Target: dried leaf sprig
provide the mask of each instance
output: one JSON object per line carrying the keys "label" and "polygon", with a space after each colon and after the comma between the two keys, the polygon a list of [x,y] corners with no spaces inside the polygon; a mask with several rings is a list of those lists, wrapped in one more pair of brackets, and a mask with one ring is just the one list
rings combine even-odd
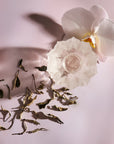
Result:
{"label": "dried leaf sprig", "polygon": [[58,123],[61,124],[63,124],[63,122],[56,116],[52,114],[48,114],[48,119]]}
{"label": "dried leaf sprig", "polygon": [[64,123],[60,120],[61,119],[56,116],[52,114],[47,114],[47,115],[42,112],[38,112],[32,111],[32,117],[35,119],[45,119],[43,120],[47,119],[60,124],[62,124]]}
{"label": "dried leaf sprig", "polygon": [[42,90],[43,90],[44,86],[43,83],[40,83],[40,85],[37,89],[35,77],[33,73],[32,75],[34,83],[35,92],[33,93],[40,94],[44,94]]}
{"label": "dried leaf sprig", "polygon": [[[22,127],[22,132],[17,133],[13,133],[13,135],[21,135],[25,133],[31,134],[39,131],[47,131],[47,129],[45,128],[37,128],[33,130],[29,130],[28,132],[27,123],[28,123],[36,125],[36,126],[41,124],[36,120],[38,119],[49,120],[55,122],[59,124],[63,124],[63,122],[59,117],[49,113],[50,114],[44,114],[44,113],[40,111],[36,112],[33,109],[32,112],[29,106],[34,103],[34,102],[37,98],[37,96],[44,93],[44,88],[45,86],[43,82],[41,81],[39,85],[37,87],[34,74],[32,74],[32,75],[34,82],[34,87],[35,91],[33,90],[31,90],[27,87],[24,95],[18,99],[19,105],[17,108],[14,108],[14,114],[12,118],[11,119],[11,114],[9,111],[2,108],[1,107],[1,112],[3,116],[3,121],[6,122],[9,118],[10,120],[10,126],[7,128],[1,126],[0,128],[0,132],[2,130],[6,130],[11,129],[15,121],[15,119],[20,120]],[[50,106],[47,105],[50,104],[52,100],[56,100],[60,102],[62,104],[66,106],[74,104],[76,104],[77,97],[75,96],[73,97],[68,88],[63,87],[58,89],[53,89],[53,85],[54,83],[52,79],[50,77],[50,84],[47,88],[47,92],[50,97],[50,98],[45,100],[45,101],[39,103],[35,103],[39,108],[40,109],[48,108],[48,109],[60,112],[65,111],[69,108],[67,107],[62,107],[54,105]],[[15,73],[15,77],[13,80],[13,84],[12,89],[20,87],[21,81],[20,83],[19,74],[19,70]],[[28,112],[32,114],[32,119],[30,119],[22,118],[22,114],[25,112]],[[22,64],[22,60],[21,58],[18,64],[18,68],[23,69],[21,70],[26,71]],[[46,67],[44,66],[36,68],[40,71],[46,71]],[[11,98],[10,89],[11,88],[7,85],[6,85],[8,89],[8,98]],[[33,96],[33,94],[36,94],[36,96]],[[2,94],[2,91],[1,92]]]}
{"label": "dried leaf sprig", "polygon": [[34,124],[35,125],[40,125],[40,123],[35,120],[27,119],[23,119],[23,121]]}
{"label": "dried leaf sprig", "polygon": [[5,81],[4,79],[0,79],[0,82]]}
{"label": "dried leaf sprig", "polygon": [[17,110],[14,110],[14,114],[12,119],[10,120],[11,124],[8,129],[12,128],[13,124],[14,124],[15,120],[16,119],[20,120],[22,123],[23,132],[19,133],[15,133],[12,135],[20,135],[24,134],[27,128],[25,121],[26,122],[32,123],[38,125],[36,124],[40,124],[39,123],[33,120],[23,119],[22,120],[22,116],[23,112],[30,112],[30,108],[27,107],[30,106],[36,98],[38,96],[32,97],[32,93],[33,94],[28,87],[27,89],[26,87],[26,91],[24,97],[19,98],[18,101],[20,105],[16,108],[15,109]]}
{"label": "dried leaf sprig", "polygon": [[47,70],[47,66],[44,66],[44,65],[40,67],[34,67],[40,71],[46,71]]}
{"label": "dried leaf sprig", "polygon": [[45,108],[48,103],[49,105],[49,102],[53,99],[48,99],[43,102],[35,104],[39,107],[39,109]]}
{"label": "dried leaf sprig", "polygon": [[12,82],[12,90],[16,88],[20,87],[20,83],[19,74],[19,70],[18,70],[15,75],[15,77]]}
{"label": "dried leaf sprig", "polygon": [[28,71],[26,70],[25,69],[25,68],[22,63],[23,63],[23,59],[20,59],[18,63],[17,67],[26,72]]}
{"label": "dried leaf sprig", "polygon": [[60,107],[58,107],[55,105],[51,106],[47,106],[48,109],[56,111],[64,111],[68,110],[68,108]]}
{"label": "dried leaf sprig", "polygon": [[22,135],[26,132],[27,128],[26,124],[24,120],[21,120],[22,124],[23,131],[19,133],[14,133],[11,135]]}
{"label": "dried leaf sprig", "polygon": [[4,97],[4,93],[2,89],[0,89],[0,98],[3,98]]}
{"label": "dried leaf sprig", "polygon": [[47,131],[49,129],[43,128],[37,128],[31,131],[27,131],[26,133],[30,134],[35,133],[39,131]]}
{"label": "dried leaf sprig", "polygon": [[7,130],[7,128],[0,126],[0,131]]}
{"label": "dried leaf sprig", "polygon": [[[64,105],[70,105],[78,103],[75,101],[79,98],[76,96],[72,97],[69,95],[73,95],[71,93],[67,92],[66,91],[66,90],[62,90],[62,92],[59,88],[59,90],[55,89],[53,89],[53,93],[54,97],[56,97],[59,102]],[[71,97],[66,97],[69,96]],[[67,90],[67,91],[68,91],[69,90]]]}
{"label": "dried leaf sprig", "polygon": [[7,110],[2,108],[4,107],[1,106],[0,112],[3,116],[3,118],[2,118],[5,123],[11,116],[11,113]]}
{"label": "dried leaf sprig", "polygon": [[20,99],[18,100],[20,105],[19,108],[18,106],[16,111],[15,109],[16,117],[17,119],[21,119],[22,117],[23,112],[29,112],[30,111],[28,107],[29,106],[36,100],[37,96],[37,94],[34,98],[33,95],[33,94],[29,88],[27,86],[25,94],[23,98],[24,99]]}
{"label": "dried leaf sprig", "polygon": [[6,86],[8,90],[8,97],[7,95],[8,99],[11,99],[11,90],[8,84],[6,84]]}

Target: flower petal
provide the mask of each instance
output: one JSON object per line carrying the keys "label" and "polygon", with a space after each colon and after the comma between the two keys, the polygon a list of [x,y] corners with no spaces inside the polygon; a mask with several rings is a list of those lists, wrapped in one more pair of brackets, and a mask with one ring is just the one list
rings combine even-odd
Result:
{"label": "flower petal", "polygon": [[95,20],[93,24],[91,29],[93,33],[93,30],[95,33],[95,29],[98,25],[103,19],[108,18],[108,14],[104,8],[102,6],[98,5],[93,5],[95,6],[92,6],[90,10],[94,16],[95,18]]}
{"label": "flower petal", "polygon": [[91,32],[91,27],[94,20],[94,18],[93,14],[89,11],[83,8],[76,8],[72,9],[65,13],[62,18],[62,23],[65,34],[70,36],[70,37],[74,36],[79,39],[82,39],[84,35],[85,35]]}
{"label": "flower petal", "polygon": [[114,23],[109,20],[105,19],[101,22],[101,23],[98,28],[98,32],[97,30],[96,34],[98,38],[97,45],[99,53],[100,52],[105,56],[114,56]]}
{"label": "flower petal", "polygon": [[90,10],[93,14],[95,17],[96,18],[101,19],[108,18],[108,13],[107,12],[102,6],[98,5],[95,5],[91,7]]}

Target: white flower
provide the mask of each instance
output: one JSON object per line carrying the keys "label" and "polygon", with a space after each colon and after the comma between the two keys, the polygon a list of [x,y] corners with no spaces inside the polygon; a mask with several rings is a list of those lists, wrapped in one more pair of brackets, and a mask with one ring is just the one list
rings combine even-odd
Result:
{"label": "white flower", "polygon": [[82,86],[88,83],[91,77],[95,75],[97,70],[96,69],[97,57],[95,53],[92,50],[89,44],[79,40],[73,37],[74,38],[69,39],[69,40],[57,42],[53,50],[51,50],[48,54],[48,64],[47,69],[52,78],[56,83],[56,84],[70,88],[74,88],[78,86]]}
{"label": "white flower", "polygon": [[100,7],[102,6],[98,6],[94,5],[96,6],[91,7],[90,11],[83,8],[75,8],[70,10],[63,15],[62,22],[63,28],[67,38],[69,38],[73,36],[81,40],[84,39],[85,39],[86,42],[90,42],[90,45],[97,50],[97,54],[98,53],[102,56],[114,56],[114,23],[110,20],[108,19],[108,15],[104,8]]}

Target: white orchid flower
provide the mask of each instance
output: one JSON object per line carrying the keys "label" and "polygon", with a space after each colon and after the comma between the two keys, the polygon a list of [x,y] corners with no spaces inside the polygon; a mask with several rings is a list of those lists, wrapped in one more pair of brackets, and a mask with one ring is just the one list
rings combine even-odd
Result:
{"label": "white orchid flower", "polygon": [[55,46],[48,54],[48,64],[47,69],[52,79],[55,81],[56,85],[59,85],[70,88],[71,89],[78,87],[76,86],[81,86],[85,85],[89,82],[90,78],[96,74],[97,70],[96,63],[97,65],[97,57],[96,55],[91,48],[89,44],[89,43],[84,42],[79,40],[74,37],[65,41],[59,41]]}
{"label": "white orchid flower", "polygon": [[85,42],[89,42],[92,48],[101,56],[114,56],[114,23],[110,20],[108,19],[108,15],[105,9],[100,6],[94,6],[89,10],[87,10],[83,8],[75,8],[70,10],[63,15],[62,22],[63,28],[67,38],[73,37],[73,36],[81,40],[84,40]]}

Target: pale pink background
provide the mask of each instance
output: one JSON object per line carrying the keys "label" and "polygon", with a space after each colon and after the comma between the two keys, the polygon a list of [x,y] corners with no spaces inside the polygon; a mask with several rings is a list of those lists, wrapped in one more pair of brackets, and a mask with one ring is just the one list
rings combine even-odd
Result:
{"label": "pale pink background", "polygon": [[[88,9],[95,4],[99,4],[103,6],[107,11],[111,19],[114,19],[114,2],[111,0],[0,0],[0,66],[0,77],[5,76],[8,83],[11,84],[10,81],[13,77],[14,71],[15,73],[15,68],[13,67],[21,56],[25,56],[26,60],[25,63],[28,69],[31,69],[31,73],[37,73],[36,71],[32,71],[32,66],[37,64],[40,60],[45,62],[45,58],[46,51],[41,49],[50,50],[53,42],[60,39],[63,34],[60,27],[56,23],[61,24],[61,18],[64,12],[72,8],[80,6]],[[114,59],[110,58],[104,63],[100,63],[98,66],[98,72],[96,76],[94,76],[88,86],[78,88],[73,91],[79,98],[77,106],[70,106],[69,110],[65,112],[58,114],[63,121],[64,121],[64,125],[59,125],[55,123],[51,122],[44,121],[43,125],[49,128],[49,132],[41,132],[31,135],[26,134],[22,136],[12,136],[11,133],[15,132],[20,129],[18,123],[9,131],[4,132],[0,132],[0,144],[19,144],[23,143],[32,144],[89,144],[114,144]],[[47,23],[43,25],[41,21],[41,23],[33,21],[29,18],[30,14],[35,14],[40,15],[47,16],[52,19]],[[6,99],[0,101],[0,106],[1,104],[6,108],[16,107],[17,102],[15,97],[10,101]],[[32,82],[29,75],[23,78],[23,87],[27,84]],[[55,28],[55,32],[51,32],[51,26],[45,27],[51,23]],[[31,54],[28,49],[27,51],[26,46],[33,49]],[[18,91],[14,91],[13,95],[16,95]],[[39,55],[37,55],[37,47],[39,52]],[[50,29],[49,31],[46,29]]]}

